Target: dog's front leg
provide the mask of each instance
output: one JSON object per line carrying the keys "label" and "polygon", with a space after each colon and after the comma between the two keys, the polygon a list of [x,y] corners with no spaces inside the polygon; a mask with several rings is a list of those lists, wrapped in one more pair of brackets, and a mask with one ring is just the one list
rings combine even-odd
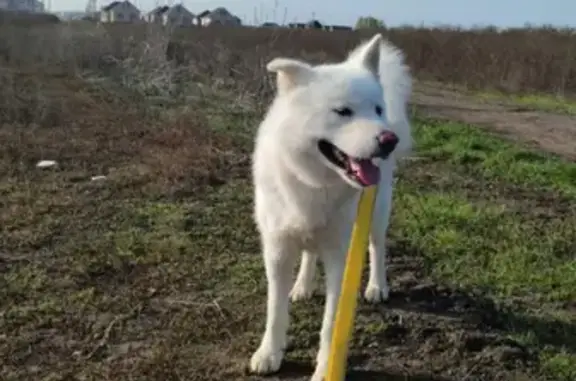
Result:
{"label": "dog's front leg", "polygon": [[392,203],[393,185],[393,174],[391,169],[387,169],[382,171],[388,181],[383,181],[380,185],[373,214],[369,246],[369,256],[370,260],[369,279],[364,294],[365,299],[371,303],[378,303],[389,300],[389,289],[386,264],[387,258],[386,238],[388,229]]}
{"label": "dog's front leg", "polygon": [[346,250],[327,250],[321,253],[321,257],[323,261],[325,273],[326,291],[326,297],[320,337],[320,344],[316,362],[316,368],[311,381],[320,381],[324,378],[328,363],[328,359],[330,351],[333,325],[341,289],[341,285],[345,266]]}
{"label": "dog's front leg", "polygon": [[263,254],[267,279],[267,314],[265,331],[258,350],[252,355],[250,366],[253,373],[266,374],[275,372],[280,368],[286,343],[286,338],[289,321],[289,295],[294,265],[300,248],[294,246],[288,239],[263,238]]}

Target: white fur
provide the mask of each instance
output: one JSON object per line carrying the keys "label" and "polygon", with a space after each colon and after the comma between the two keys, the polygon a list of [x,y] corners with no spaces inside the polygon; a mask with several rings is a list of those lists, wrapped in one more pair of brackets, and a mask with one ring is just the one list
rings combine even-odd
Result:
{"label": "white fur", "polygon": [[[277,371],[281,365],[289,321],[289,302],[312,296],[317,258],[323,260],[326,276],[326,297],[316,369],[312,381],[323,380],[328,358],[333,320],[337,305],[348,245],[361,187],[347,178],[342,170],[329,162],[320,152],[317,146],[318,138],[327,139],[349,155],[359,157],[369,157],[377,147],[376,135],[390,129],[400,138],[395,151],[385,160],[378,159],[381,175],[370,240],[370,277],[364,296],[370,302],[386,301],[389,292],[385,266],[386,256],[385,237],[391,209],[394,170],[398,158],[410,151],[412,140],[406,107],[411,91],[411,78],[400,51],[377,35],[355,49],[345,62],[315,66],[292,59],[278,58],[268,63],[268,69],[277,73],[277,95],[258,131],[253,158],[253,178],[255,190],[255,217],[261,237],[268,287],[266,328],[260,346],[251,359],[251,371],[263,374]],[[350,119],[339,116],[332,109],[345,106],[352,108],[355,113]],[[291,289],[293,269],[300,254],[303,260],[296,281]],[[383,106],[384,114],[379,117],[374,110],[375,105]]]}

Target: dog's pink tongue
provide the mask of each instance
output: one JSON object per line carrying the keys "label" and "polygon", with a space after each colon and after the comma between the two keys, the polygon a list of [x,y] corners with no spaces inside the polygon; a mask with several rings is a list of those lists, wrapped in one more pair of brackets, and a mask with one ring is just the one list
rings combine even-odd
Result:
{"label": "dog's pink tongue", "polygon": [[350,160],[350,167],[355,173],[357,177],[365,186],[369,186],[374,185],[378,183],[380,178],[380,168],[373,164],[371,160],[365,159],[356,160]]}

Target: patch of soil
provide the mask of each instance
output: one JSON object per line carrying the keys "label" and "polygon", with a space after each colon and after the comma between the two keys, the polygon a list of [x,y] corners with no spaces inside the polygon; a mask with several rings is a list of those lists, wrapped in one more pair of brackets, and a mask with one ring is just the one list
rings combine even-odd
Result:
{"label": "patch of soil", "polygon": [[576,116],[554,114],[549,112],[537,111],[495,101],[484,101],[480,102],[472,96],[455,91],[439,85],[424,83],[417,83],[414,89],[411,104],[423,116],[460,122],[485,127],[502,134],[510,139],[519,139],[523,142],[543,150],[563,156],[571,160],[576,160]]}
{"label": "patch of soil", "polygon": [[407,377],[408,380],[509,380],[520,374],[533,375],[534,359],[529,349],[506,336],[510,313],[498,306],[479,291],[471,294],[426,280],[423,273],[422,257],[401,243],[396,243],[391,250],[390,277],[393,292],[387,305],[377,307],[370,313],[371,306],[363,306],[363,314],[379,314],[387,326],[374,342],[371,349],[370,362],[359,366],[368,370],[377,368],[395,371],[406,376],[414,374],[429,378]]}
{"label": "patch of soil", "polygon": [[[531,349],[510,338],[508,328],[511,322],[518,323],[519,317],[492,302],[479,291],[471,294],[435,283],[424,276],[422,256],[398,241],[391,247],[389,272],[393,292],[388,303],[378,306],[373,306],[361,303],[356,320],[356,328],[350,350],[347,380],[433,381],[534,380],[539,379],[536,367],[536,356]],[[313,371],[313,359],[295,361],[291,355],[289,347],[286,359],[279,373],[268,377],[249,376],[249,380],[280,380],[301,381],[308,380]],[[317,348],[317,342],[310,345],[312,355]],[[379,324],[385,328],[375,330],[369,328]],[[319,298],[313,302],[320,304],[324,301]]]}

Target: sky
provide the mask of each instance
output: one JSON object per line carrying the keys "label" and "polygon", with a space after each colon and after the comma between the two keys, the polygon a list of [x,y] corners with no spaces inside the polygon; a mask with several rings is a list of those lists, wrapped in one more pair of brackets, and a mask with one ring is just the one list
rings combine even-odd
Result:
{"label": "sky", "polygon": [[[190,0],[183,0],[184,5],[194,13],[220,6],[224,7],[241,18],[245,24],[261,23],[267,21],[274,21],[279,23],[298,21],[305,22],[314,17],[323,23],[332,24],[353,25],[358,17],[368,15],[382,19],[390,27],[404,24],[421,25],[460,25],[466,27],[484,25],[494,25],[500,27],[522,26],[527,23],[534,25],[549,24],[559,26],[569,26],[576,27],[576,1],[572,0],[359,0],[355,1],[333,0],[206,0],[199,1]],[[85,9],[87,0],[44,0],[50,11],[81,11]],[[131,0],[143,11],[148,11],[156,5],[163,5],[173,0]],[[98,8],[105,5],[112,0],[98,0]]]}

